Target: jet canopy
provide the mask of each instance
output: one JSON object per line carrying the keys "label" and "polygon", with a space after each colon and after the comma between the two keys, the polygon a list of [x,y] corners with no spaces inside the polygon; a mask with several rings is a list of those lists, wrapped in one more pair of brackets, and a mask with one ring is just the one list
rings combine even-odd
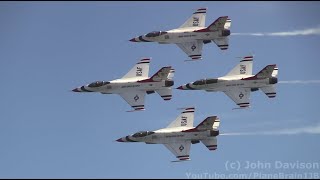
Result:
{"label": "jet canopy", "polygon": [[155,132],[149,131],[140,131],[132,135],[132,137],[142,137],[153,134]]}
{"label": "jet canopy", "polygon": [[218,81],[218,79],[200,79],[202,80],[198,80],[193,83],[193,85],[200,85],[211,84],[219,82]]}
{"label": "jet canopy", "polygon": [[90,87],[99,87],[110,83],[111,82],[103,81],[98,81],[91,83],[87,86]]}
{"label": "jet canopy", "polygon": [[153,31],[151,32],[147,34],[146,33],[146,37],[155,37],[168,33],[164,31]]}

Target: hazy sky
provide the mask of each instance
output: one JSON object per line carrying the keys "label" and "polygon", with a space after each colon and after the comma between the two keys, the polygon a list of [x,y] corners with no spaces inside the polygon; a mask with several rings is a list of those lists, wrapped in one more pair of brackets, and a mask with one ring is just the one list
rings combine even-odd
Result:
{"label": "hazy sky", "polygon": [[[156,94],[146,96],[146,111],[130,113],[125,111],[132,109],[119,95],[104,95],[96,93],[75,93],[70,91],[74,88],[98,80],[111,80],[122,77],[141,57],[151,57],[150,76],[161,67],[171,65],[175,70],[175,87],[202,78],[223,76],[233,68],[240,60],[235,57],[254,54],[253,73],[257,72],[268,64],[277,64],[279,71],[279,81],[296,81],[319,80],[320,37],[315,30],[309,35],[275,36],[251,36],[250,33],[288,32],[313,28],[320,28],[320,2],[198,2],[0,2],[0,81],[2,85],[0,91],[0,178],[184,178],[218,174],[231,175],[237,173],[318,173],[320,169],[275,168],[244,168],[246,162],[256,163],[261,162],[266,163],[285,162],[320,163],[320,146],[319,142],[320,124],[319,98],[320,84],[277,83],[277,98],[269,99],[260,91],[251,94],[251,108],[247,110],[232,110],[235,106],[234,102],[223,93],[209,93],[201,91],[173,91],[173,99],[165,102]],[[143,143],[117,143],[116,139],[140,130],[153,130],[165,127],[181,113],[177,108],[192,106],[196,108],[194,126],[199,123],[208,116],[216,115],[221,119],[220,133],[251,132],[269,132],[264,135],[228,136],[218,136],[218,149],[212,153],[201,143],[191,146],[190,161],[182,163],[170,163],[176,157],[162,145],[147,145]],[[156,30],[168,30],[181,26],[196,9],[207,6],[206,25],[210,24],[220,16],[229,16],[232,20],[231,33],[249,33],[245,35],[231,35],[228,52],[223,52],[214,44],[206,44],[203,49],[203,60],[196,62],[183,62],[189,57],[175,45],[161,45],[154,43],[131,43],[128,39]],[[227,168],[230,162],[240,163],[240,170]]]}

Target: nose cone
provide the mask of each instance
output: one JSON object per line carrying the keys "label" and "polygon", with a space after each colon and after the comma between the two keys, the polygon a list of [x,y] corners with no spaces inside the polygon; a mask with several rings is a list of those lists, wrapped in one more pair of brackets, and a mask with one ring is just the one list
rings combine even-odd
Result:
{"label": "nose cone", "polygon": [[115,141],[119,142],[124,142],[122,138],[120,138]]}
{"label": "nose cone", "polygon": [[183,90],[183,86],[179,86],[178,88],[175,89]]}
{"label": "nose cone", "polygon": [[133,38],[128,41],[134,42],[137,42],[136,38]]}
{"label": "nose cone", "polygon": [[76,88],[71,91],[75,92],[81,92],[77,89],[79,88]]}

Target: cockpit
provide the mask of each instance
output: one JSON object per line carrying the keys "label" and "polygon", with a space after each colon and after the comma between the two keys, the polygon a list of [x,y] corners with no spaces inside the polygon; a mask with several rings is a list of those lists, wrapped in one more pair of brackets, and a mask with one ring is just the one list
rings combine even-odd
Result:
{"label": "cockpit", "polygon": [[211,84],[219,82],[218,81],[218,79],[200,79],[202,80],[198,80],[193,83],[193,85],[200,85]]}
{"label": "cockpit", "polygon": [[168,33],[164,31],[154,31],[152,32],[151,32],[147,34],[146,33],[146,37],[155,37]]}
{"label": "cockpit", "polygon": [[140,131],[132,135],[132,137],[142,137],[153,134],[155,133],[152,131]]}
{"label": "cockpit", "polygon": [[92,83],[91,83],[87,86],[90,87],[98,87],[108,84],[110,84],[110,82],[106,81],[97,81]]}

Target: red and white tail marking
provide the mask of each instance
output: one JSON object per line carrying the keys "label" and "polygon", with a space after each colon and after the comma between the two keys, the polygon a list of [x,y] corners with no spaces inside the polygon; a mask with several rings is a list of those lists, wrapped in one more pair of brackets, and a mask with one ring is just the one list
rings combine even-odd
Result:
{"label": "red and white tail marking", "polygon": [[249,61],[253,61],[253,56],[246,56],[245,58],[244,56],[240,62]]}
{"label": "red and white tail marking", "polygon": [[206,13],[207,8],[200,8],[198,9],[197,10],[197,11],[192,14]]}
{"label": "red and white tail marking", "polygon": [[137,64],[139,64],[150,63],[150,60],[152,59],[148,58],[144,58],[140,60]]}
{"label": "red and white tail marking", "polygon": [[180,160],[190,160],[190,156],[188,155],[184,155],[182,156],[178,156],[176,157]]}
{"label": "red and white tail marking", "polygon": [[250,105],[249,101],[248,103],[238,103],[237,105],[241,107],[241,108],[245,108],[250,106]]}
{"label": "red and white tail marking", "polygon": [[206,146],[210,151],[212,151],[217,149],[217,145],[210,145]]}

